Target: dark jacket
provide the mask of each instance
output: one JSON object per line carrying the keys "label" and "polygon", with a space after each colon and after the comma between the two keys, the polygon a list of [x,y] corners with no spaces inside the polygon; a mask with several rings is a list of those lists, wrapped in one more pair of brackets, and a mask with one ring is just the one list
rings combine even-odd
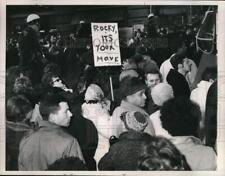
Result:
{"label": "dark jacket", "polygon": [[38,34],[32,28],[28,27],[23,31],[23,34],[20,40],[20,67],[21,65],[24,69],[28,70],[29,74],[30,77],[33,85],[40,83],[41,79],[42,72],[43,66],[43,55],[41,50],[41,46],[40,46]]}
{"label": "dark jacket", "polygon": [[96,162],[94,159],[95,152],[98,144],[98,133],[96,128],[92,121],[89,120],[85,118],[81,115],[78,115],[78,113],[76,113],[77,115],[72,118],[74,119],[72,119],[69,127],[68,130],[69,133],[78,140],[78,142],[80,145],[86,164],[88,168],[88,170],[96,170]]}
{"label": "dark jacket", "polygon": [[28,27],[23,31],[23,34],[20,40],[20,53],[21,57],[20,64],[25,67],[31,64],[33,63],[31,62],[38,62],[38,55],[42,54],[41,53],[41,46],[40,46],[37,33],[32,29],[33,28]]}
{"label": "dark jacket", "polygon": [[174,97],[182,96],[184,97],[188,97],[189,99],[190,95],[190,89],[188,83],[183,75],[181,74],[177,71],[173,69],[170,69],[169,74],[168,72],[167,79],[166,77],[168,83],[172,86],[174,93]]}
{"label": "dark jacket", "polygon": [[123,170],[138,170],[138,160],[143,154],[144,149],[142,148],[146,147],[146,141],[151,140],[151,137],[147,135],[147,138],[144,133],[140,133],[131,131],[123,133],[122,133],[119,138],[118,142],[115,143],[110,147],[109,152],[104,155],[100,161],[98,165],[99,170],[118,170],[116,171]]}
{"label": "dark jacket", "polygon": [[215,81],[210,87],[208,91],[206,102],[205,122],[205,127],[206,141],[206,145],[208,146],[215,147],[217,132],[217,81]]}

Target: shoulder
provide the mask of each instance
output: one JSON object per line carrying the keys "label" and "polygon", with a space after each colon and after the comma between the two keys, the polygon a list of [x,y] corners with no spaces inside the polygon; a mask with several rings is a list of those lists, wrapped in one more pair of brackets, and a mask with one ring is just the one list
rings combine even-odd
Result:
{"label": "shoulder", "polygon": [[[193,170],[215,170],[216,168],[216,154],[212,148],[210,147],[205,146],[201,145],[197,145],[193,147],[192,148],[192,152],[193,152],[191,156],[192,156],[190,160],[191,160],[192,164]],[[194,164],[195,162],[196,164],[196,165]]]}
{"label": "shoulder", "polygon": [[194,98],[194,99],[198,97],[194,97],[198,94],[199,91],[199,88],[196,88],[191,91],[190,99]]}
{"label": "shoulder", "polygon": [[122,106],[118,106],[118,108],[117,106],[113,112],[112,116],[115,117],[120,116],[120,114],[126,111]]}

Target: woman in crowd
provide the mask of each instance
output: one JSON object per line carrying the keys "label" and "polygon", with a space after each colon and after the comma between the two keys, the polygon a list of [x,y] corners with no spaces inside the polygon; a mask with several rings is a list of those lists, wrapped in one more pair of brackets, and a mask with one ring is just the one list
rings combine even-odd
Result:
{"label": "woman in crowd", "polygon": [[94,157],[97,163],[98,163],[102,156],[108,151],[109,147],[109,139],[111,135],[111,117],[109,113],[110,107],[110,101],[106,99],[102,90],[98,85],[94,84],[90,84],[86,91],[84,100],[86,101],[82,104],[82,116],[92,121],[96,127],[98,132],[98,145],[96,150],[95,157]]}

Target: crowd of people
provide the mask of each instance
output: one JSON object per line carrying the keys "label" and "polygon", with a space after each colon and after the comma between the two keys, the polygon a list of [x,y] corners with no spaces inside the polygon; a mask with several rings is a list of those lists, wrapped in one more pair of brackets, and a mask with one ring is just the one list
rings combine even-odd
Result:
{"label": "crowd of people", "polygon": [[[138,30],[128,42],[121,41],[120,46],[122,66],[118,67],[94,67],[90,26],[81,20],[76,32],[64,36],[57,32],[52,32],[43,38],[40,34],[40,16],[36,14],[29,14],[26,20],[27,26],[17,39],[7,38],[6,75],[6,170],[36,171],[53,170],[158,170],[216,170],[217,102],[217,67],[207,67],[201,73],[201,78],[196,85],[196,77],[199,72],[201,53],[197,52],[195,44],[196,26],[186,26],[184,31],[174,31],[170,33],[164,28],[157,30],[154,26],[154,14],[149,15],[146,22],[144,31]],[[167,44],[160,48],[150,42],[161,38]],[[114,90],[111,89],[109,79],[111,75]]]}

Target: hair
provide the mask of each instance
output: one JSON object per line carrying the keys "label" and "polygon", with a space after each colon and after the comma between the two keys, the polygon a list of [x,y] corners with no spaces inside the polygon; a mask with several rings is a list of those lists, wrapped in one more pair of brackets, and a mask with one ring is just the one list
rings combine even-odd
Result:
{"label": "hair", "polygon": [[13,91],[14,84],[17,77],[18,78],[22,72],[23,76],[24,75],[26,74],[23,67],[19,66],[13,66],[9,68],[6,71],[6,91],[7,99]]}
{"label": "hair", "polygon": [[146,146],[144,149],[143,154],[138,160],[138,169],[141,170],[191,170],[185,158],[180,152],[168,139],[160,137],[152,137],[151,141]]}
{"label": "hair", "polygon": [[7,100],[6,111],[6,116],[7,120],[15,122],[20,122],[24,120],[25,120],[27,113],[31,111],[32,110],[32,106],[28,99],[21,95],[17,95],[19,96],[14,96],[10,98]]}
{"label": "hair", "polygon": [[61,75],[61,71],[59,66],[57,64],[53,63],[50,63],[46,65],[43,70],[43,74],[45,74],[49,72],[53,73],[57,75]]}
{"label": "hair", "polygon": [[205,69],[202,75],[202,80],[207,81],[209,81],[211,79],[215,80],[217,77],[217,68],[215,67],[209,67]]}
{"label": "hair", "polygon": [[39,106],[40,113],[44,120],[48,120],[50,114],[52,113],[56,113],[58,111],[59,107],[59,103],[62,102],[67,102],[65,98],[60,94],[56,92],[54,92],[54,88],[53,90],[50,90],[41,98],[40,103],[40,108]]}
{"label": "hair", "polygon": [[162,82],[162,75],[158,69],[152,69],[145,72],[145,79],[146,79],[148,74],[158,74],[160,79],[160,82]]}
{"label": "hair", "polygon": [[135,63],[137,64],[142,61],[144,60],[144,59],[143,55],[139,54],[136,54],[132,56],[131,59],[134,60]]}
{"label": "hair", "polygon": [[53,164],[49,165],[47,170],[88,170],[86,166],[79,158],[75,157],[68,157],[64,158],[61,158],[55,161]]}
{"label": "hair", "polygon": [[148,134],[143,132],[129,131],[122,133],[116,141],[110,148],[109,152],[99,161],[98,168],[101,170],[191,170],[187,163],[185,158],[173,144],[167,139],[159,137],[152,136]]}
{"label": "hair", "polygon": [[32,84],[29,77],[25,76],[22,75],[22,76],[17,77],[14,84],[13,91],[13,92],[17,94],[24,93],[28,90],[31,90],[32,88]]}
{"label": "hair", "polygon": [[44,73],[44,75],[42,77],[41,81],[44,87],[52,87],[52,78],[54,77],[58,77],[58,74],[56,74],[52,72],[48,72]]}
{"label": "hair", "polygon": [[162,123],[163,128],[165,128],[171,135],[176,136],[194,136],[198,137],[199,126],[199,122],[201,117],[201,112],[199,106],[195,103],[190,100],[190,99],[182,97],[178,97],[170,99],[164,103],[160,111],[161,114],[160,118]]}
{"label": "hair", "polygon": [[179,64],[183,64],[183,61],[185,57],[185,56],[186,55],[177,53],[175,54],[174,54],[170,60],[171,65],[172,65],[175,70],[178,70],[178,66]]}
{"label": "hair", "polygon": [[131,141],[136,140],[141,140],[147,142],[151,141],[152,140],[152,136],[147,133],[138,131],[127,131],[122,133],[121,133],[119,137],[119,141],[122,140],[126,139],[127,140],[133,140]]}

